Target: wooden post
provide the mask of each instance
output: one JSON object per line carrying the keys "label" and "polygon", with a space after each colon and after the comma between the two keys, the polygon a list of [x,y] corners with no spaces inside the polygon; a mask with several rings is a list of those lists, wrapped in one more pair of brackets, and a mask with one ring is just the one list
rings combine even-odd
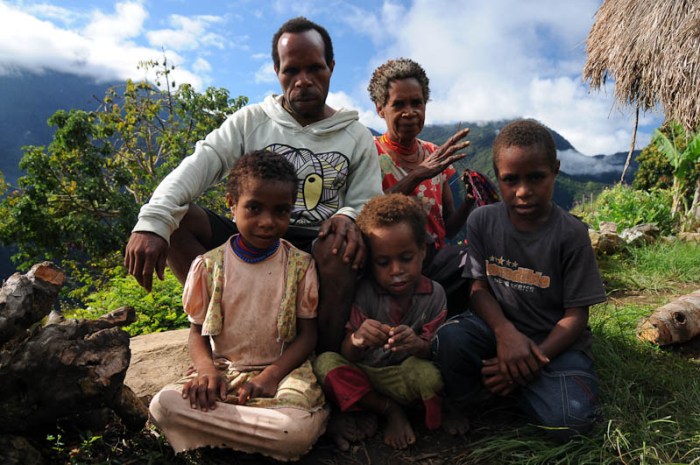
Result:
{"label": "wooden post", "polygon": [[700,334],[700,289],[694,292],[683,296],[655,310],[651,316],[641,321],[637,328],[637,335],[640,340],[647,341],[660,345],[666,345],[686,342]]}

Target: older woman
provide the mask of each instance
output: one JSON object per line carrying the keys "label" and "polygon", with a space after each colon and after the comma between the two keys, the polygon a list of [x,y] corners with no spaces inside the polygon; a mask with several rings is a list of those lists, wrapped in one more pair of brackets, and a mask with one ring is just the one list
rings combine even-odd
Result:
{"label": "older woman", "polygon": [[428,217],[428,232],[430,237],[423,269],[424,274],[443,285],[448,295],[463,284],[459,267],[461,251],[459,247],[446,244],[445,239],[452,237],[463,227],[473,205],[473,198],[469,196],[456,208],[448,181],[456,172],[452,163],[466,156],[458,151],[467,147],[470,141],[462,140],[470,132],[468,128],[459,130],[441,146],[417,138],[424,126],[426,105],[430,94],[429,81],[424,69],[417,63],[409,59],[401,58],[387,61],[374,71],[368,87],[369,93],[378,113],[386,122],[387,132],[374,138],[379,153],[384,192],[398,192],[413,196],[421,202]]}

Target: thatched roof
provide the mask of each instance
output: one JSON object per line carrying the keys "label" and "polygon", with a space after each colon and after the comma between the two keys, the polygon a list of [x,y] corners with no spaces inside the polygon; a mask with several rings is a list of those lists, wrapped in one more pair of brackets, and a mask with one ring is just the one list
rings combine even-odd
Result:
{"label": "thatched roof", "polygon": [[596,14],[594,23],[587,40],[587,59],[583,73],[584,80],[589,81],[592,88],[600,88],[608,78],[615,79],[615,99],[620,105],[647,110],[660,106],[667,118],[676,120],[684,126],[687,131],[692,132],[700,128],[700,0],[605,0]]}

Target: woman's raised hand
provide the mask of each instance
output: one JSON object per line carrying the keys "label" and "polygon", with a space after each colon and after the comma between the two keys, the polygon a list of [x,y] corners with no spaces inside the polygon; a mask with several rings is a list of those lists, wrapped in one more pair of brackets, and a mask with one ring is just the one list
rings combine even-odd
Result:
{"label": "woman's raised hand", "polygon": [[437,175],[446,169],[451,164],[465,157],[467,153],[456,153],[470,145],[470,141],[466,140],[461,140],[466,137],[470,130],[469,128],[464,128],[459,130],[454,134],[442,145],[433,153],[422,162],[419,166],[424,175],[424,179],[429,179]]}

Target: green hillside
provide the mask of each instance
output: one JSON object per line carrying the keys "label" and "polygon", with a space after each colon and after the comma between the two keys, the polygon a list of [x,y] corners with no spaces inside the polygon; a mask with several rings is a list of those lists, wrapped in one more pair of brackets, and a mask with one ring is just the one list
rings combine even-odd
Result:
{"label": "green hillside", "polygon": [[[454,164],[457,171],[462,172],[466,167],[486,174],[495,181],[494,173],[491,158],[491,147],[498,131],[510,121],[497,121],[483,124],[467,123],[462,123],[460,127],[470,127],[470,132],[468,139],[472,142],[467,150],[468,156]],[[554,194],[554,201],[563,208],[569,210],[575,202],[601,191],[607,184],[579,175],[575,178],[564,173],[560,173],[556,182]],[[430,125],[425,127],[421,133],[420,138],[441,145],[457,130],[458,125]],[[573,148],[570,143],[555,131],[552,132],[558,150],[567,150]],[[456,199],[461,199],[464,195],[463,187],[460,182],[453,182],[452,187]]]}
{"label": "green hillside", "polygon": [[23,153],[21,147],[29,145],[48,145],[52,140],[56,128],[48,127],[47,119],[58,110],[82,109],[87,111],[94,110],[107,89],[113,83],[97,83],[88,78],[57,72],[47,72],[40,74],[6,75],[0,77],[0,152],[0,169],[4,174],[8,182],[14,185],[17,179],[22,173],[18,165]]}

